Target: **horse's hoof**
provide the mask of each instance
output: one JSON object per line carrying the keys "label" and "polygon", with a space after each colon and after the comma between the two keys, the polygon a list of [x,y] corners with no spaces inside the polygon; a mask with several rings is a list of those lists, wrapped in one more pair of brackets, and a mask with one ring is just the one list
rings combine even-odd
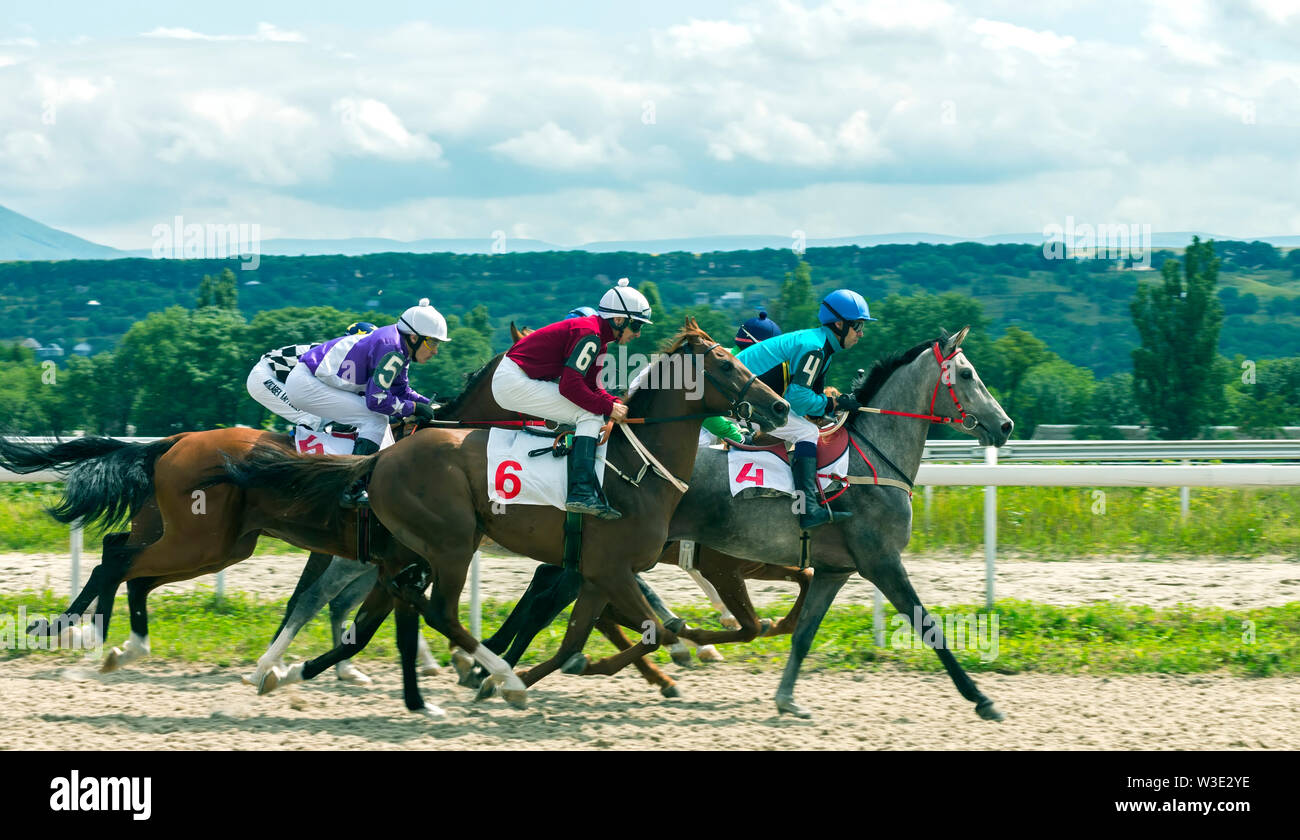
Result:
{"label": "horse's hoof", "polygon": [[465,686],[469,685],[465,680],[467,676],[473,672],[475,663],[473,656],[457,646],[452,650],[451,663],[458,676],[458,681],[460,685]]}
{"label": "horse's hoof", "polygon": [[740,629],[741,625],[738,619],[731,615],[725,615],[720,618],[721,623],[726,629],[736,630]]}
{"label": "horse's hoof", "polygon": [[993,721],[1000,722],[1005,719],[1005,715],[999,710],[996,707],[992,700],[986,699],[977,704],[976,709],[977,714],[983,719]]}
{"label": "horse's hoof", "polygon": [[683,694],[675,684],[661,687],[660,692],[663,697],[668,698],[680,698]]}
{"label": "horse's hoof", "polygon": [[279,676],[273,667],[263,676],[258,685],[258,695],[260,696],[268,694],[274,691],[279,685]]}
{"label": "horse's hoof", "polygon": [[502,698],[512,707],[518,709],[523,709],[527,707],[527,693],[526,689],[501,689]]}
{"label": "horse's hoof", "polygon": [[341,663],[336,669],[337,678],[341,681],[361,686],[368,686],[373,685],[373,680],[354,666],[349,663]]}
{"label": "horse's hoof", "polygon": [[482,681],[478,688],[474,701],[480,701],[488,699],[494,696],[497,691],[497,681],[489,679]]}
{"label": "horse's hoof", "polygon": [[681,631],[686,628],[686,621],[679,617],[674,617],[662,623],[665,628],[674,634],[680,634]]}
{"label": "horse's hoof", "polygon": [[120,666],[120,660],[123,655],[122,648],[114,647],[105,657],[98,671],[102,674],[107,674],[117,670]]}
{"label": "horse's hoof", "polygon": [[800,705],[791,697],[783,697],[779,696],[775,699],[779,714],[790,714],[796,717],[804,719],[810,719],[812,715],[811,711]]}
{"label": "horse's hoof", "polygon": [[561,671],[566,674],[575,675],[582,675],[585,671],[589,661],[587,656],[581,652],[577,652],[570,657],[562,666]]}
{"label": "horse's hoof", "polygon": [[720,662],[724,661],[724,657],[718,649],[712,645],[706,645],[697,649],[696,654],[700,661],[705,662]]}
{"label": "horse's hoof", "polygon": [[435,705],[426,705],[421,708],[411,710],[414,714],[432,719],[443,718],[446,716],[446,711]]}
{"label": "horse's hoof", "polygon": [[443,674],[443,668],[436,663],[429,663],[419,667],[418,672],[420,675],[427,676],[439,676]]}
{"label": "horse's hoof", "polygon": [[692,663],[690,649],[683,644],[680,644],[669,648],[670,656],[675,665],[686,668],[691,667]]}

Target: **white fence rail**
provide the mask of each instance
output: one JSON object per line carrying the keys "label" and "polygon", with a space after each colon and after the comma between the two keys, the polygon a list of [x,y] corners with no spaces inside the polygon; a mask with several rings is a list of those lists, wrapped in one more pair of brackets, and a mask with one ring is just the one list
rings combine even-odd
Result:
{"label": "white fence rail", "polygon": [[[1119,487],[1181,487],[1182,515],[1187,518],[1189,487],[1279,487],[1300,485],[1300,464],[1190,464],[1191,460],[1251,460],[1300,461],[1300,440],[1241,440],[1233,441],[1014,441],[1000,449],[959,441],[929,441],[915,482],[919,486],[985,486],[984,528],[986,571],[986,604],[991,608],[995,592],[997,486]],[[79,588],[82,531],[75,526],[71,532],[72,592],[74,598]],[[479,594],[479,557],[476,553],[471,575],[471,621],[477,636],[480,613]],[[0,470],[0,481],[55,482],[62,478],[52,471],[19,475]],[[1090,461],[1086,464],[1053,464],[997,463],[1001,461]],[[1183,461],[1179,464],[1104,464],[1108,461],[1169,461]],[[217,573],[217,594],[224,590],[224,573]],[[927,491],[925,517],[929,520],[932,494]],[[19,438],[27,442],[55,442],[53,438]],[[882,602],[877,591],[875,616],[882,616]],[[120,438],[124,441],[149,442],[158,438]],[[983,460],[977,464],[935,462]],[[877,626],[877,636],[883,633],[883,625]]]}

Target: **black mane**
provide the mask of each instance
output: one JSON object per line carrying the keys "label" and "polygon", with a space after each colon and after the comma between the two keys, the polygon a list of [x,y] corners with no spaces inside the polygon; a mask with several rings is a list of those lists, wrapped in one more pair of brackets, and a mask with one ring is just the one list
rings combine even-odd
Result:
{"label": "black mane", "polygon": [[883,385],[897,369],[912,362],[918,356],[925,352],[929,352],[936,340],[942,343],[945,338],[941,337],[937,339],[927,340],[907,350],[888,355],[877,361],[866,375],[856,377],[852,385],[852,391],[860,404],[867,405]]}

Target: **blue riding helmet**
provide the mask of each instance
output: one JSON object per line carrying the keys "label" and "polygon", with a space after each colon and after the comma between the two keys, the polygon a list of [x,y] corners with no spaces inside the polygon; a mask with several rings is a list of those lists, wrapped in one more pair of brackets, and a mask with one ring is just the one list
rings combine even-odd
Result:
{"label": "blue riding helmet", "polygon": [[346,332],[347,335],[366,335],[375,331],[378,327],[368,322],[355,322],[347,327]]}
{"label": "blue riding helmet", "polygon": [[568,319],[592,316],[598,314],[594,308],[587,306],[580,306],[570,311],[565,317],[566,321]]}
{"label": "blue riding helmet", "polygon": [[846,326],[856,321],[871,321],[878,320],[870,316],[867,303],[863,296],[856,292],[848,289],[839,289],[832,292],[823,299],[819,309],[819,322],[824,325],[830,325],[837,321],[843,321]]}
{"label": "blue riding helmet", "polygon": [[781,328],[771,319],[765,311],[760,310],[758,316],[747,320],[742,324],[735,337],[735,342],[739,347],[744,348],[765,340],[782,334]]}

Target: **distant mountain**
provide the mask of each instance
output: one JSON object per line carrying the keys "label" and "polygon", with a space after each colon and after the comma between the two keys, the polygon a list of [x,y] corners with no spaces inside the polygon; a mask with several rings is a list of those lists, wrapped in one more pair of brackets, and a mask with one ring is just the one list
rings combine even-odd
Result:
{"label": "distant mountain", "polygon": [[[768,249],[789,250],[796,242],[791,235],[720,235],[663,239],[594,241],[579,245],[561,245],[527,238],[430,238],[408,241],[377,237],[359,237],[339,239],[286,238],[268,239],[259,245],[262,256],[359,256],[384,253],[418,253],[491,254],[501,252],[583,251],[591,253],[630,252],[656,254],[675,252],[702,253]],[[124,251],[97,244],[47,226],[0,206],[0,261],[25,260],[107,259],[154,256],[151,249]],[[999,234],[975,238],[920,232],[900,232],[805,240],[805,248],[861,246],[975,243],[988,245],[1005,244],[1042,245],[1044,238],[1041,232]],[[1203,239],[1251,241],[1257,239],[1279,247],[1300,247],[1300,235],[1237,237],[1188,232],[1153,232],[1151,246],[1158,248],[1183,248],[1196,234]]]}
{"label": "distant mountain", "polygon": [[100,245],[40,223],[0,205],[0,260],[57,260],[80,259],[109,259],[126,255],[116,249]]}

